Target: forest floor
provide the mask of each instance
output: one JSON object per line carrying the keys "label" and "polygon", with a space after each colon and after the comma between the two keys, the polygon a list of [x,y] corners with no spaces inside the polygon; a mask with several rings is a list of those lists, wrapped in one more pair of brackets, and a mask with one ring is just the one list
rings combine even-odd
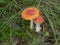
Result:
{"label": "forest floor", "polygon": [[[0,0],[0,45],[60,45],[60,0]],[[27,7],[35,7],[41,11],[42,13],[43,18],[44,16],[44,21],[41,25],[42,28],[40,33],[36,33],[35,28],[32,30],[29,28],[30,24],[30,21],[22,19],[21,17],[21,13],[25,8],[29,8]],[[35,27],[35,24],[34,25]]]}

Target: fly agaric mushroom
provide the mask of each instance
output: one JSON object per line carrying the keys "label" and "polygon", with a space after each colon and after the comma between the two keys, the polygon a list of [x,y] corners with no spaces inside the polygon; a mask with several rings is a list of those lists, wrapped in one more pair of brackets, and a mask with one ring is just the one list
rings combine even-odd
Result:
{"label": "fly agaric mushroom", "polygon": [[30,8],[26,8],[26,9],[22,11],[21,17],[26,20],[30,20],[30,28],[33,29],[33,19],[37,18],[39,15],[39,10],[38,9],[33,7],[28,7]]}
{"label": "fly agaric mushroom", "polygon": [[40,16],[35,19],[34,20],[35,25],[36,23],[36,27],[34,28],[36,28],[36,32],[40,32],[41,26],[40,28],[40,24],[44,22],[43,16],[40,15]]}

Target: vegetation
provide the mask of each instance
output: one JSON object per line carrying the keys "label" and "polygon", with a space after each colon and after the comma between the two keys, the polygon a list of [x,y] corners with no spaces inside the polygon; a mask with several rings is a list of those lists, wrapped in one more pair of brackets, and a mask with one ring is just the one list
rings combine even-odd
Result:
{"label": "vegetation", "polygon": [[[16,45],[60,45],[60,0],[0,0],[0,45],[15,45],[15,43],[18,43]],[[28,7],[35,7],[39,9],[42,13],[45,21],[43,22],[45,23],[41,24],[42,29],[41,32],[42,33],[37,33],[36,34],[35,29],[34,30],[30,30],[29,27],[30,22],[25,20],[21,18],[21,13],[23,10],[24,9]],[[46,28],[48,29],[49,33],[48,37],[47,35],[46,37],[46,30],[45,32]]]}

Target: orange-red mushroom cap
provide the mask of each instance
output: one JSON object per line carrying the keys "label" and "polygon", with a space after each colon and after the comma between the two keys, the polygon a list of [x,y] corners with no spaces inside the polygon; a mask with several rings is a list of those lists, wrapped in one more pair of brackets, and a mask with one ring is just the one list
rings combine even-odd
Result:
{"label": "orange-red mushroom cap", "polygon": [[38,17],[39,15],[39,10],[37,8],[31,7],[29,8],[27,8],[22,11],[21,17],[26,20],[32,20]]}
{"label": "orange-red mushroom cap", "polygon": [[44,22],[43,16],[40,15],[40,16],[35,19],[34,20],[35,25],[36,24],[40,24]]}

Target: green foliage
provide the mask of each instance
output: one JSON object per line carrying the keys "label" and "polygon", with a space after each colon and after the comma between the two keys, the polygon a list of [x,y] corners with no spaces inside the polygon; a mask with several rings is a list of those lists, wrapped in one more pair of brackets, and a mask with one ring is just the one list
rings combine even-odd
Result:
{"label": "green foliage", "polygon": [[0,3],[7,3],[3,0],[0,0]]}

